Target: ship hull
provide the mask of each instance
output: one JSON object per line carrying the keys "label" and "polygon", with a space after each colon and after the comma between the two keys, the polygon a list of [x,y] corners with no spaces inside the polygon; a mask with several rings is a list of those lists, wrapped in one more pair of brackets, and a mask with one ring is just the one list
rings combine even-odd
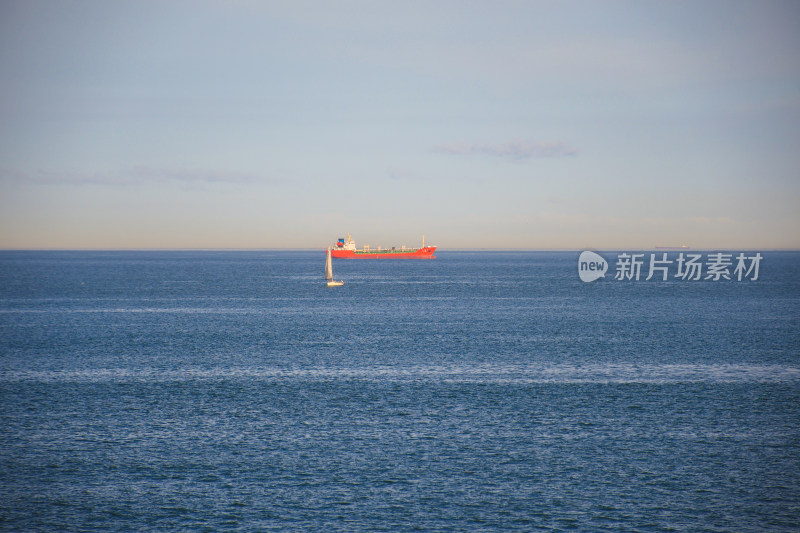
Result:
{"label": "ship hull", "polygon": [[355,250],[335,249],[331,250],[332,257],[338,259],[434,259],[435,246],[409,250]]}

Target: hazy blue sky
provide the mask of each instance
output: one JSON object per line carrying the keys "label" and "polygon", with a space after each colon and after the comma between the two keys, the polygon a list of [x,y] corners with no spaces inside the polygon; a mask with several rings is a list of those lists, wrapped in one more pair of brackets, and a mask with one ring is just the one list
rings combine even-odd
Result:
{"label": "hazy blue sky", "polygon": [[0,1],[0,248],[231,248],[322,247],[350,231],[359,245],[415,245],[425,233],[427,242],[441,247],[586,248],[636,248],[686,244],[696,248],[768,248],[800,246],[800,2],[670,1],[591,2],[429,1],[372,2],[58,1]]}

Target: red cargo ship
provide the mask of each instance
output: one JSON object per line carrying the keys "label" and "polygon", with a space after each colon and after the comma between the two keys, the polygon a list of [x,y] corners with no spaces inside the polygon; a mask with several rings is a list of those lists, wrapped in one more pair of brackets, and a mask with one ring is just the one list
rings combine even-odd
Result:
{"label": "red cargo ship", "polygon": [[332,258],[400,258],[423,259],[435,259],[434,253],[437,246],[425,246],[424,237],[421,248],[407,248],[403,246],[399,248],[394,247],[390,248],[380,248],[372,249],[367,245],[360,249],[357,249],[354,242],[348,233],[347,239],[339,238],[331,252]]}

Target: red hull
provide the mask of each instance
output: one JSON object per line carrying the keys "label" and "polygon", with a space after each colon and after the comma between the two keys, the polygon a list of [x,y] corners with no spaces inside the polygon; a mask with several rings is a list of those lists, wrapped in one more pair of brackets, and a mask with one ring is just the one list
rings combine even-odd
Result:
{"label": "red hull", "polygon": [[413,250],[400,251],[382,250],[371,250],[367,251],[361,250],[355,250],[331,249],[331,256],[338,259],[345,258],[349,259],[354,258],[401,259],[399,258],[418,259],[434,259],[435,246],[431,247],[426,247]]}

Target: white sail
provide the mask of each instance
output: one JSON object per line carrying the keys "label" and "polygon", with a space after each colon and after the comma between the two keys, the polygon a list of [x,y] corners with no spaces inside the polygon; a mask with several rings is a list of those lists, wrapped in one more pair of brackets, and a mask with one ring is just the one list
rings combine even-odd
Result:
{"label": "white sail", "polygon": [[332,273],[332,266],[331,251],[329,247],[326,254],[325,273],[325,279],[330,282],[333,278]]}

